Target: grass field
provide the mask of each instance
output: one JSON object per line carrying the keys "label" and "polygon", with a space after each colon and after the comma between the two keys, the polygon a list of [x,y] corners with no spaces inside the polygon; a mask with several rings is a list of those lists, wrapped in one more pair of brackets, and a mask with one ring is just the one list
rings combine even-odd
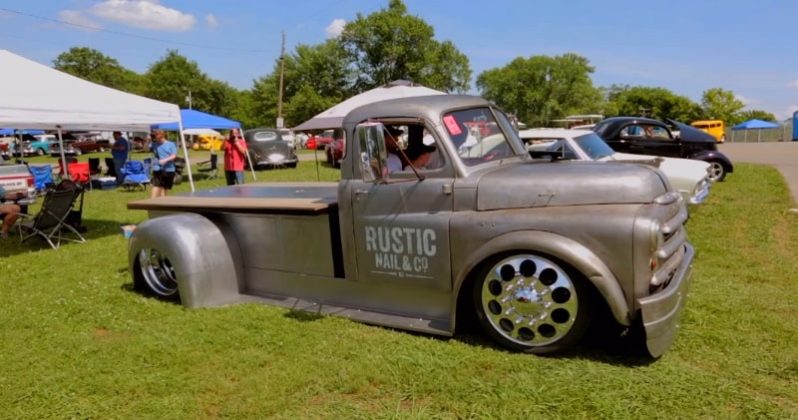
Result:
{"label": "grass field", "polygon": [[[740,164],[726,182],[715,186],[707,203],[693,214],[687,228],[697,252],[690,295],[675,345],[659,360],[650,364],[600,348],[586,347],[559,357],[541,357],[507,352],[471,333],[445,339],[369,326],[334,317],[321,317],[255,304],[195,310],[141,296],[132,290],[121,224],[143,221],[145,213],[126,210],[125,202],[147,196],[146,192],[94,191],[86,194],[84,221],[89,228],[87,244],[68,244],[55,251],[43,244],[0,241],[0,418],[168,418],[259,417],[298,418],[488,417],[497,418],[796,418],[798,413],[798,215],[786,211],[792,205],[784,183],[776,171],[768,167]],[[297,170],[259,171],[259,180],[316,179],[315,164],[302,162]],[[321,166],[321,180],[336,180],[338,172]],[[222,184],[221,180],[199,181],[199,188]]]}

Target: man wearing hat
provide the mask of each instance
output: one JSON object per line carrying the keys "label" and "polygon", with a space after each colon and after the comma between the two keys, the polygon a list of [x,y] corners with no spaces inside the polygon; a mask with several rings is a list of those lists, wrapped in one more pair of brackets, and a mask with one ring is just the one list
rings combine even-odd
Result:
{"label": "man wearing hat", "polygon": [[405,152],[412,165],[417,169],[436,169],[439,165],[438,158],[433,154],[436,150],[435,145],[427,145],[420,141],[410,142]]}

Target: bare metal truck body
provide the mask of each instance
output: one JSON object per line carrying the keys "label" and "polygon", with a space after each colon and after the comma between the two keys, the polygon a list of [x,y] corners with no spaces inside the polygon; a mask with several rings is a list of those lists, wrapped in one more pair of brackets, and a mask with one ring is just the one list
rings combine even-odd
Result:
{"label": "bare metal truck body", "polygon": [[[493,339],[512,349],[537,353],[556,351],[576,343],[605,304],[612,318],[624,328],[642,324],[649,354],[659,357],[673,341],[679,312],[685,300],[694,250],[687,242],[683,225],[688,215],[684,204],[659,171],[649,166],[584,162],[555,163],[531,160],[505,116],[482,99],[467,96],[443,95],[381,102],[356,109],[344,121],[347,142],[340,183],[279,183],[243,185],[130,203],[128,208],[148,210],[152,218],[139,226],[130,241],[129,260],[136,287],[164,298],[179,298],[188,307],[215,306],[246,301],[260,301],[293,308],[336,314],[365,322],[442,335],[453,335],[457,321],[476,319]],[[433,150],[435,166],[391,172],[391,159],[412,163],[411,150]],[[386,126],[401,127],[405,152],[389,147]]]}

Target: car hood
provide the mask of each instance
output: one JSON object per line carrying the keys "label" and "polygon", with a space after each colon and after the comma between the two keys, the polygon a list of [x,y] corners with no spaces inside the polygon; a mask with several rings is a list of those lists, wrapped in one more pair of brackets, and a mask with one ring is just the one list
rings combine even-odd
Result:
{"label": "car hood", "polygon": [[477,210],[579,205],[648,203],[668,191],[668,184],[653,167],[641,165],[616,165],[599,162],[588,162],[573,161],[569,162],[537,163],[525,163],[502,165],[482,175],[478,182],[477,197]]}
{"label": "car hood", "polygon": [[677,128],[674,128],[679,131],[679,137],[683,142],[704,143],[710,143],[714,145],[716,143],[716,139],[711,135],[703,131],[689,125],[684,124],[674,120],[667,120],[668,123]]}
{"label": "car hood", "polygon": [[692,191],[697,184],[705,180],[708,176],[709,163],[703,161],[690,159],[670,158],[648,155],[641,155],[621,153],[615,153],[611,156],[603,158],[600,161],[616,161],[648,164],[658,168],[665,174],[673,187],[680,191]]}

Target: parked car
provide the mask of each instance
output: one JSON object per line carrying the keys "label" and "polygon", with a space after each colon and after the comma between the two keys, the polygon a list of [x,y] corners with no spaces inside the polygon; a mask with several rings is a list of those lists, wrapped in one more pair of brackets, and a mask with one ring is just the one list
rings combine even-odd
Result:
{"label": "parked car", "polygon": [[246,141],[252,165],[257,169],[263,167],[272,167],[287,166],[293,168],[297,166],[298,160],[293,148],[289,144],[283,140],[278,130],[273,128],[257,128],[244,131],[244,137]]}
{"label": "parked car", "polygon": [[22,141],[19,143],[15,143],[13,147],[15,156],[19,156],[21,154],[17,150],[17,145],[21,146],[22,156],[28,156],[37,155],[41,156],[50,153],[50,150],[53,145],[58,143],[58,141],[54,135],[46,134],[33,136],[27,135],[23,135]]}
{"label": "parked car", "polygon": [[344,151],[345,145],[343,137],[335,140],[325,147],[325,151],[327,163],[336,168],[340,167],[340,162],[344,155]]}
{"label": "parked car", "polygon": [[332,129],[323,131],[321,134],[315,136],[315,143],[307,147],[310,149],[314,148],[318,150],[323,150],[337,138],[342,138],[343,136],[341,130],[333,130]]}
{"label": "parked car", "polygon": [[702,131],[706,132],[714,137],[718,143],[725,143],[725,125],[723,121],[719,120],[700,120],[698,121],[693,121],[690,125]]}
{"label": "parked car", "polygon": [[286,128],[279,128],[281,129],[277,129],[282,137],[283,141],[287,142],[292,148],[296,149],[296,137],[292,131]]}
{"label": "parked car", "polygon": [[532,157],[539,157],[543,155],[551,156],[555,160],[572,160],[637,163],[646,164],[657,167],[667,176],[672,186],[681,193],[685,202],[692,204],[701,204],[709,194],[711,183],[709,179],[709,164],[705,162],[691,159],[669,158],[647,155],[639,155],[614,152],[595,132],[588,130],[566,129],[533,129],[520,131],[519,136],[525,142],[527,149]]}
{"label": "parked car", "polygon": [[[612,117],[599,122],[593,129],[614,151],[636,154],[644,154],[668,157],[677,157],[701,160],[710,163],[710,180],[715,181],[723,181],[728,173],[733,172],[733,165],[729,158],[717,150],[716,139],[709,134],[688,125],[672,120],[659,121],[654,119],[638,117]],[[678,130],[679,134],[674,134],[673,130]]]}
{"label": "parked car", "polygon": [[4,164],[0,163],[0,184],[5,190],[9,197],[16,197],[20,195],[18,200],[23,200],[24,204],[29,204],[35,201],[36,194],[36,190],[34,186],[34,178],[25,164]]}

